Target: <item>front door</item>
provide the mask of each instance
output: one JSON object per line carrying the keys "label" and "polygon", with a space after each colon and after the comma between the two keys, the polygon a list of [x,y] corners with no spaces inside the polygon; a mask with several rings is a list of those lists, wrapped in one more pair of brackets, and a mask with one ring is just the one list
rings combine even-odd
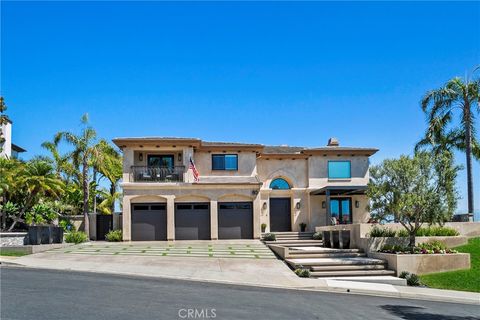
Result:
{"label": "front door", "polygon": [[351,203],[351,199],[349,198],[335,198],[330,200],[330,206],[331,218],[335,218],[336,224],[348,224],[352,223]]}
{"label": "front door", "polygon": [[286,232],[291,231],[291,198],[270,198],[270,230],[273,232]]}

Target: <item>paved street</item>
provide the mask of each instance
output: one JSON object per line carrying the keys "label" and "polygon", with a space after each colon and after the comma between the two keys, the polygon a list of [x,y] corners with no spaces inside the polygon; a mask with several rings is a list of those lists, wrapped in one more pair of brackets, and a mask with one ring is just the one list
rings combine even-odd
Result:
{"label": "paved street", "polygon": [[111,275],[1,267],[1,319],[126,319],[194,319],[238,319],[392,319],[463,320],[479,319],[480,307],[478,306],[342,294],[245,287],[174,280],[158,280]]}

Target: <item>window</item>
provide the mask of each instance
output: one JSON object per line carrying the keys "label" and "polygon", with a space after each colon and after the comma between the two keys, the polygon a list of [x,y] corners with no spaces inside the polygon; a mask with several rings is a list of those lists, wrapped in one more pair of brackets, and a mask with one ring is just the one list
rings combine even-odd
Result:
{"label": "window", "polygon": [[290,189],[290,187],[289,183],[285,180],[281,178],[277,178],[273,180],[272,181],[270,184],[270,188],[273,189],[279,189],[283,190]]}
{"label": "window", "polygon": [[147,165],[150,167],[164,167],[173,168],[174,166],[174,156],[172,155],[148,155],[147,160]]}
{"label": "window", "polygon": [[351,177],[351,162],[349,161],[328,161],[328,178],[331,179],[350,179]]}
{"label": "window", "polygon": [[225,154],[217,155],[219,154],[215,154],[213,155],[212,156],[212,170],[238,170],[238,155],[234,154]]}

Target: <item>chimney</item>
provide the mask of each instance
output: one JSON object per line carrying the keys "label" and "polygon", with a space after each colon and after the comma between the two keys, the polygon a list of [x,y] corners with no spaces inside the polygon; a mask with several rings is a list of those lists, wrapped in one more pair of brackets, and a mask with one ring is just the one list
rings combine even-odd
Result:
{"label": "chimney", "polygon": [[327,146],[336,147],[340,146],[339,145],[339,142],[337,138],[333,137],[331,137],[328,141],[328,142]]}

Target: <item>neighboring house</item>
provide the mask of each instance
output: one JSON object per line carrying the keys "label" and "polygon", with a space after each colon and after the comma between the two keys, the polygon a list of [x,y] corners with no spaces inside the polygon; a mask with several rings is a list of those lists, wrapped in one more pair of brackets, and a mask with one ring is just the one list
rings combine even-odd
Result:
{"label": "neighboring house", "polygon": [[25,152],[26,150],[12,143],[12,122],[8,120],[7,119],[7,123],[2,125],[1,128],[1,134],[3,139],[0,143],[0,157],[7,158],[13,158],[18,159],[19,153]]}
{"label": "neighboring house", "polygon": [[[313,231],[315,227],[335,223],[350,223],[367,222],[369,218],[365,191],[369,178],[369,157],[379,150],[372,148],[341,147],[336,139],[330,139],[326,147],[312,148],[219,142],[209,142],[188,138],[119,138],[112,140],[123,152],[123,240],[156,240],[261,238],[261,224],[266,224],[266,231],[299,231],[302,222],[307,224],[307,230]],[[195,183],[192,171],[189,167],[191,158],[199,173],[199,181]]]}

